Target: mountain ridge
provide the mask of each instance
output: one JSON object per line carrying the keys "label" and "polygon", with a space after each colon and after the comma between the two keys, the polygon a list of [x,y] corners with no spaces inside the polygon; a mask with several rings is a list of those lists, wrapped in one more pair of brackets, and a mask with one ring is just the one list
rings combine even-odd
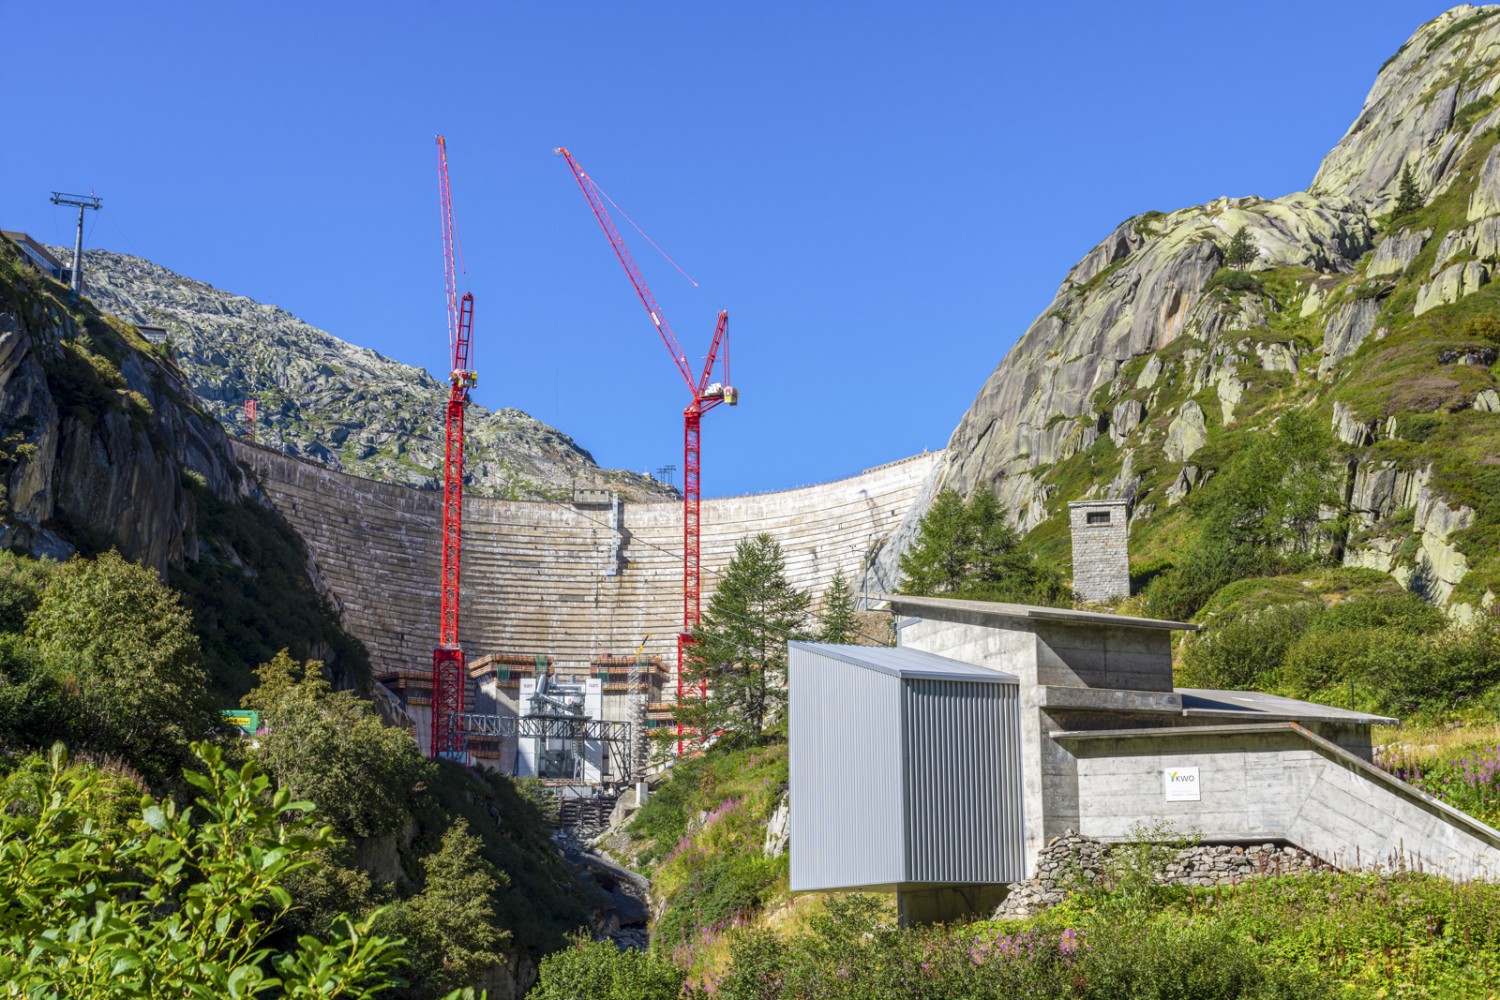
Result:
{"label": "mountain ridge", "polygon": [[[88,250],[83,254],[88,296],[103,310],[134,323],[167,329],[175,361],[204,405],[233,436],[247,435],[242,407],[249,398],[258,400],[257,442],[298,457],[309,458],[341,471],[435,490],[441,483],[444,458],[443,414],[448,388],[424,369],[391,359],[310,325],[285,309],[228,292],[135,256],[103,250]],[[466,417],[466,479],[469,490],[492,497],[557,499],[569,495],[574,485],[612,489],[638,501],[673,499],[676,492],[646,475],[598,468],[591,455],[569,436],[515,408],[492,410],[472,403]]]}
{"label": "mountain ridge", "polygon": [[[951,435],[937,482],[964,492],[982,486],[994,488],[1034,547],[1066,561],[1064,503],[1090,495],[1128,496],[1135,501],[1132,538],[1140,563],[1164,557],[1164,523],[1193,530],[1178,503],[1229,457],[1237,431],[1267,425],[1290,406],[1316,409],[1329,423],[1349,472],[1345,505],[1353,526],[1345,563],[1381,569],[1408,581],[1425,572],[1437,576],[1436,596],[1465,614],[1492,602],[1500,578],[1487,551],[1487,524],[1500,499],[1464,485],[1479,480],[1482,458],[1440,453],[1437,444],[1467,422],[1466,440],[1489,440],[1496,382],[1491,348],[1462,329],[1469,318],[1500,313],[1491,279],[1500,266],[1500,8],[1463,5],[1423,24],[1380,70],[1355,122],[1319,165],[1308,190],[1274,198],[1226,198],[1169,212],[1146,212],[1125,220],[1069,270],[1053,299],[992,372]],[[1247,229],[1259,254],[1240,279],[1227,276],[1226,243],[1239,228]],[[1392,225],[1401,172],[1409,166],[1426,203],[1419,215]],[[924,510],[911,512],[904,539]],[[1407,527],[1379,527],[1405,518]]]}

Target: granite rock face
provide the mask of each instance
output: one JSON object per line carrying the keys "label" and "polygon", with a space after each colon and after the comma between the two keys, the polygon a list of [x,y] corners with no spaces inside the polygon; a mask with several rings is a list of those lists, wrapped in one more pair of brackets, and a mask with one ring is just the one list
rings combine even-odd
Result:
{"label": "granite rock face", "polygon": [[[1050,306],[1027,331],[986,382],[949,442],[946,484],[964,492],[980,482],[998,489],[1002,500],[1014,504],[1020,491],[1007,484],[1037,464],[1058,459],[1071,421],[1091,412],[1091,395],[1114,380],[1132,359],[1159,351],[1183,336],[1212,336],[1255,323],[1257,316],[1243,314],[1239,307],[1254,308],[1250,303],[1205,298],[1204,287],[1222,264],[1229,236],[1243,226],[1255,234],[1263,266],[1296,265],[1346,272],[1373,241],[1371,221],[1348,200],[1318,200],[1299,194],[1271,201],[1253,198],[1227,199],[1148,220],[1141,216],[1113,233],[1070,272]],[[1141,370],[1136,379],[1151,385],[1161,368]]]}
{"label": "granite rock face", "polygon": [[195,490],[206,490],[225,500],[257,493],[253,482],[241,474],[220,426],[200,408],[181,375],[169,364],[129,345],[128,335],[91,311],[69,312],[44,288],[0,278],[0,546],[63,558],[74,551],[73,539],[87,538],[161,571],[198,556]]}
{"label": "granite rock face", "polygon": [[[276,307],[213,288],[136,257],[99,250],[85,251],[88,296],[102,309],[137,324],[164,328],[172,340],[176,362],[205,407],[231,434],[245,435],[244,402],[258,399],[257,442],[294,456],[310,458],[338,470],[424,488],[440,487],[444,460],[444,410],[449,388],[426,372],[341,340]],[[670,499],[672,491],[646,476],[597,468],[591,456],[565,434],[515,409],[489,410],[475,404],[466,415],[467,483],[476,494],[519,498],[568,494],[574,481],[611,488],[637,500]]]}
{"label": "granite rock face", "polygon": [[[1172,212],[1146,212],[1119,225],[1066,275],[1051,302],[998,363],[953,431],[939,475],[941,485],[959,490],[993,489],[1023,533],[1064,514],[1066,501],[1131,494],[1139,509],[1133,525],[1167,512],[1226,460],[1221,434],[1258,434],[1290,407],[1330,412],[1338,447],[1360,449],[1394,437],[1405,407],[1431,412],[1423,393],[1464,385],[1464,398],[1438,403],[1490,413],[1500,396],[1480,378],[1427,374],[1403,398],[1395,388],[1344,391],[1367,360],[1386,364],[1412,350],[1408,339],[1390,350],[1375,346],[1419,316],[1429,332],[1427,314],[1485,294],[1500,266],[1500,50],[1500,7],[1458,7],[1421,26],[1379,72],[1360,114],[1316,172],[1308,189],[1278,198],[1229,197]],[[1432,596],[1445,601],[1470,567],[1457,557],[1449,525],[1419,519],[1411,529],[1424,538],[1418,559],[1433,578]],[[1425,204],[1443,196],[1460,207],[1403,226],[1390,224],[1402,172],[1410,166]],[[1368,534],[1350,541],[1345,560],[1371,559],[1396,572],[1384,553],[1418,548]],[[1259,256],[1239,271],[1224,267],[1228,241],[1242,228],[1249,234]],[[1349,470],[1344,492],[1357,495],[1371,461],[1346,450],[1334,457]],[[1487,355],[1457,348],[1433,355],[1439,363],[1488,367]],[[1104,415],[1103,440],[1079,433]],[[926,511],[921,504],[907,515],[912,524]]]}

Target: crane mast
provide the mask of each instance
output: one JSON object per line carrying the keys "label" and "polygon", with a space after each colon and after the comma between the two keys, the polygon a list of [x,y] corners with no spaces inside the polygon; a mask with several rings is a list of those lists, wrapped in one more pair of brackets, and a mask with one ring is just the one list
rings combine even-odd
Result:
{"label": "crane mast", "polygon": [[478,375],[470,368],[474,307],[472,293],[457,294],[453,214],[445,138],[438,135],[440,202],[444,255],[446,301],[452,365],[449,374],[450,389],[445,412],[445,460],[442,529],[440,616],[438,642],[433,654],[430,756],[435,757],[461,755],[464,749],[464,740],[455,717],[464,712],[465,666],[459,638],[464,462],[464,412]]}
{"label": "crane mast", "polygon": [[[715,331],[703,368],[696,380],[680,345],[606,209],[603,193],[565,147],[558,147],[555,151],[565,159],[588,203],[689,390],[691,400],[684,411],[683,554],[683,605],[682,628],[678,635],[676,685],[679,704],[685,696],[683,676],[687,648],[692,645],[692,633],[701,619],[701,542],[700,519],[701,485],[701,416],[721,403],[738,404],[738,392],[730,382],[726,310],[718,314]],[[723,381],[711,382],[720,350],[724,350]],[[677,724],[678,754],[683,753],[683,725]],[[707,692],[701,684],[697,696],[704,697]]]}

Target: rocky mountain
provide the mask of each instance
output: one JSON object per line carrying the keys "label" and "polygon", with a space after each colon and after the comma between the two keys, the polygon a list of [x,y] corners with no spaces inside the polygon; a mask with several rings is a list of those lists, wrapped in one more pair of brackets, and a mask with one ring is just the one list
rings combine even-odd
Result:
{"label": "rocky mountain", "polygon": [[[1313,410],[1336,432],[1338,461],[1347,467],[1346,510],[1326,512],[1351,524],[1344,562],[1430,581],[1429,593],[1463,611],[1492,603],[1500,584],[1494,524],[1500,523],[1500,403],[1496,390],[1496,330],[1474,321],[1500,312],[1500,149],[1500,7],[1460,6],[1423,25],[1381,69],[1358,118],[1323,162],[1308,190],[1273,199],[1239,196],[1167,213],[1152,211],[1127,219],[1067,273],[1053,300],[991,374],[953,433],[938,480],[962,491],[984,485],[996,489],[1033,546],[1067,560],[1066,501],[1103,494],[1133,497],[1132,547],[1138,561],[1169,557],[1173,540],[1193,527],[1179,502],[1226,460],[1244,434],[1262,430],[1291,408]],[[1259,254],[1242,270],[1225,267],[1228,244],[1243,227]],[[1409,167],[1421,197],[1421,210],[1394,215],[1402,173]]]}
{"label": "rocky mountain", "polygon": [[359,685],[368,678],[368,656],[338,626],[328,595],[301,541],[236,462],[228,436],[197,398],[179,370],[127,323],[98,311],[87,299],[70,304],[66,288],[24,264],[15,246],[0,237],[0,548],[58,559],[112,549],[153,568],[179,592],[194,615],[214,696],[233,705],[252,683],[251,668],[285,646],[299,656],[324,660],[339,684]]}
{"label": "rocky mountain", "polygon": [[56,556],[70,555],[80,532],[104,535],[127,556],[162,571],[199,555],[194,485],[226,502],[255,489],[229,454],[229,442],[173,367],[151,353],[133,330],[92,309],[70,310],[57,296],[58,289],[23,264],[9,243],[0,242],[0,435],[0,546]]}
{"label": "rocky mountain", "polygon": [[[245,435],[244,402],[251,397],[258,401],[257,442],[358,475],[428,488],[440,485],[444,458],[443,415],[448,389],[423,369],[403,364],[339,339],[300,320],[283,309],[213,288],[137,257],[100,250],[84,252],[89,297],[105,311],[135,323],[167,329],[176,362],[205,407],[233,434]],[[669,499],[673,491],[651,478],[624,471],[599,469],[589,454],[565,434],[516,409],[489,410],[474,404],[465,418],[469,489],[487,495],[522,498],[566,496],[574,483],[612,488],[636,500]]]}

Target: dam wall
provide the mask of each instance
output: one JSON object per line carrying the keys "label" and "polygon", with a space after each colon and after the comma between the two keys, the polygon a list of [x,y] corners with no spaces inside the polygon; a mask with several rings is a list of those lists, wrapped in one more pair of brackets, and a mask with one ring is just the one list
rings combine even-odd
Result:
{"label": "dam wall", "polygon": [[[489,653],[549,654],[561,671],[584,671],[597,654],[632,654],[648,634],[645,651],[674,666],[682,611],[682,507],[680,503],[622,503],[616,573],[607,574],[613,551],[610,508],[549,501],[511,501],[471,496],[465,500],[460,641],[470,661]],[[441,493],[365,479],[242,442],[235,442],[236,456],[303,539],[346,629],[367,645],[375,673],[430,665],[439,614]],[[765,531],[782,544],[789,582],[819,599],[839,568],[859,593],[862,575],[911,507],[942,456],[937,451],[894,462],[842,480],[786,491],[702,501],[702,598],[705,609],[740,539]]]}

